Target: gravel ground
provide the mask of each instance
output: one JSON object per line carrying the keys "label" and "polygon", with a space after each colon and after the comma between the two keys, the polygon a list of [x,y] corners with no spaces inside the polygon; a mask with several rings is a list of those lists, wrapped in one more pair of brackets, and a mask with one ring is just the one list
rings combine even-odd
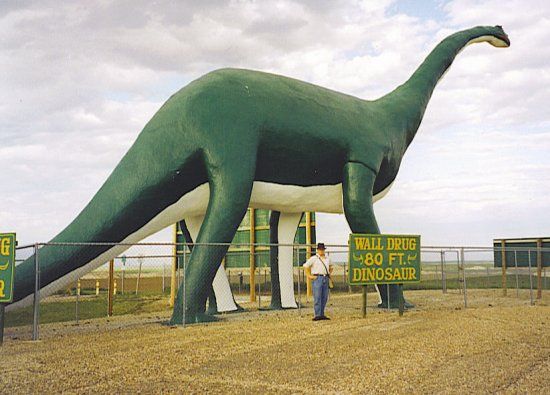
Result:
{"label": "gravel ground", "polygon": [[[503,298],[498,290],[468,290],[469,308],[464,310],[462,296],[456,293],[444,295],[436,291],[407,292],[407,297],[418,305],[400,318],[397,313],[370,308],[366,320],[360,317],[360,294],[332,296],[328,312],[332,321],[311,322],[311,307],[303,308],[301,317],[297,311],[268,312],[256,311],[223,316],[223,322],[189,326],[184,329],[160,325],[166,314],[123,317],[88,321],[76,326],[68,324],[53,324],[42,326],[42,341],[34,343],[9,339],[0,351],[3,368],[0,377],[0,393],[124,393],[133,392],[150,393],[169,392],[192,393],[321,393],[550,393],[550,305],[548,295],[536,306],[529,306],[528,296]],[[376,301],[375,294],[369,294],[369,304]]]}

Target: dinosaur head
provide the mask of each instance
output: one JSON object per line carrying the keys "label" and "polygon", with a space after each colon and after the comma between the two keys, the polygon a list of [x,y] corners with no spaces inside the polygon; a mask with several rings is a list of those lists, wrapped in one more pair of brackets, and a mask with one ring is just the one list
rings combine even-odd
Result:
{"label": "dinosaur head", "polygon": [[510,46],[510,41],[507,34],[503,30],[502,26],[496,25],[498,26],[484,26],[476,28],[480,30],[480,36],[470,41],[468,44],[480,42],[487,42],[495,47],[506,48]]}

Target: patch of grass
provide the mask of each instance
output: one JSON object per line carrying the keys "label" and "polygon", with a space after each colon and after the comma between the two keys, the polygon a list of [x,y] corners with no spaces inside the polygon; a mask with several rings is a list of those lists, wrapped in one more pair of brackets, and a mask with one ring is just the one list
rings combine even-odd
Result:
{"label": "patch of grass", "polygon": [[[472,276],[471,274],[466,274],[466,285],[468,289],[475,289],[502,288],[502,277],[499,275],[492,275],[488,276],[479,274],[481,275]],[[419,283],[412,283],[403,285],[405,290],[433,290],[442,289],[442,284],[440,279],[427,279],[422,281]],[[449,276],[446,281],[447,289],[456,289],[464,287],[461,280],[460,282],[457,276],[449,278]],[[529,275],[518,275],[518,288],[523,289],[529,289],[530,287]],[[507,275],[507,286],[511,289],[516,287],[516,280],[514,275]],[[533,287],[536,288],[536,278],[533,276]]]}
{"label": "patch of grass", "polygon": [[[124,295],[117,295],[114,300],[113,307],[113,315],[140,314],[169,310],[168,299],[165,295],[157,294],[144,294],[140,295],[130,294]],[[66,322],[76,320],[76,297],[52,297],[46,302],[40,304],[40,323],[43,324],[57,322]],[[106,317],[108,309],[107,294],[101,294],[98,296],[80,296],[78,306],[78,314],[80,320],[85,320],[97,318]],[[6,313],[6,318],[5,327],[13,327],[31,325],[33,320],[33,309],[31,305],[27,307]]]}

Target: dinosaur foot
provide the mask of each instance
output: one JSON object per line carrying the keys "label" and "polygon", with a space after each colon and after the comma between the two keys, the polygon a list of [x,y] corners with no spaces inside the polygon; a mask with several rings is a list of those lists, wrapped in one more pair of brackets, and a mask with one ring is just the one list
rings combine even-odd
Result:
{"label": "dinosaur foot", "polygon": [[237,308],[238,309],[230,312],[241,312],[246,311],[246,309],[238,304],[236,304]]}
{"label": "dinosaur foot", "polygon": [[273,300],[269,307],[265,308],[261,308],[260,310],[283,310],[283,308],[280,302],[279,303],[275,302],[274,304]]}
{"label": "dinosaur foot", "polygon": [[247,310],[239,304],[235,302],[235,306],[237,306],[238,307],[234,310],[222,311],[218,311],[217,307],[208,307],[208,310],[205,312],[210,315],[228,314],[237,313],[241,313]]}
{"label": "dinosaur foot", "polygon": [[[411,309],[415,308],[415,305],[405,300],[404,304],[404,308],[407,309]],[[387,309],[388,307],[387,302],[383,301],[377,305],[378,308],[383,309]],[[397,303],[391,302],[389,308],[392,309],[399,309],[399,303]]]}
{"label": "dinosaur foot", "polygon": [[298,307],[298,302],[296,302],[296,306],[285,307],[279,302],[275,302],[275,303],[272,301],[269,307],[260,309],[261,310],[290,310],[297,309]]}
{"label": "dinosaur foot", "polygon": [[[204,313],[197,313],[195,314],[186,314],[185,321],[186,324],[202,323],[211,322],[216,322],[222,320],[210,314]],[[172,326],[181,325],[184,317],[179,317],[172,317],[168,325]]]}
{"label": "dinosaur foot", "polygon": [[208,315],[214,315],[229,314],[238,313],[246,311],[247,310],[238,304],[236,304],[236,307],[238,307],[234,310],[225,311],[221,312],[216,309],[211,309],[209,308],[207,312]]}

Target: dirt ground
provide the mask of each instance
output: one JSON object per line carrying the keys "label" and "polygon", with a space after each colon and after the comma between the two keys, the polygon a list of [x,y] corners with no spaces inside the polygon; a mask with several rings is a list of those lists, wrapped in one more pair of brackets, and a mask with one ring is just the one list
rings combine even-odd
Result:
{"label": "dirt ground", "polygon": [[418,307],[399,318],[397,312],[380,311],[374,307],[375,295],[369,294],[369,310],[366,320],[360,317],[361,296],[346,294],[332,296],[328,312],[332,320],[311,322],[311,302],[301,311],[253,311],[222,316],[222,322],[173,328],[159,324],[166,319],[166,313],[86,321],[77,326],[70,324],[51,324],[42,326],[40,343],[9,339],[1,349],[0,393],[127,393],[131,392],[152,393],[166,392],[191,393],[381,393],[550,393],[550,305],[548,295],[535,306],[530,306],[528,295],[502,297],[499,290],[468,290],[469,308],[464,310],[462,296],[457,293],[443,294],[439,291],[414,291],[406,294]]}

